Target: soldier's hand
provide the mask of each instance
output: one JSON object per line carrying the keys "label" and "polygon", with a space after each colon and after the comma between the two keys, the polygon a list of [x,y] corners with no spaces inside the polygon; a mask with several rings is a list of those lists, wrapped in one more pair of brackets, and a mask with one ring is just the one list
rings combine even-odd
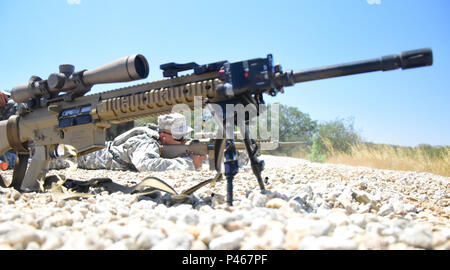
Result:
{"label": "soldier's hand", "polygon": [[8,97],[5,93],[1,92],[0,93],[0,107],[2,107],[6,105],[8,101]]}
{"label": "soldier's hand", "polygon": [[194,168],[197,170],[197,169],[201,169],[203,161],[207,158],[206,157],[205,155],[192,155],[191,157],[193,161]]}

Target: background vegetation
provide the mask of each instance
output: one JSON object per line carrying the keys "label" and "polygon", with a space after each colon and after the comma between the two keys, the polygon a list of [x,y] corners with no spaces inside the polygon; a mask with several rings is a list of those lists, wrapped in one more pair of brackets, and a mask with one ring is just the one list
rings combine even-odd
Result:
{"label": "background vegetation", "polygon": [[311,119],[307,114],[302,113],[295,108],[280,105],[280,131],[280,141],[292,141],[305,140],[310,142],[312,146],[304,146],[286,149],[280,148],[275,151],[265,152],[269,154],[284,155],[307,159],[316,162],[322,162],[344,164],[355,166],[365,166],[379,169],[402,170],[429,172],[445,176],[450,176],[450,146],[434,146],[423,144],[414,147],[410,147],[382,144],[377,144],[364,141],[361,137],[359,132],[354,129],[354,118],[341,119],[320,123]]}

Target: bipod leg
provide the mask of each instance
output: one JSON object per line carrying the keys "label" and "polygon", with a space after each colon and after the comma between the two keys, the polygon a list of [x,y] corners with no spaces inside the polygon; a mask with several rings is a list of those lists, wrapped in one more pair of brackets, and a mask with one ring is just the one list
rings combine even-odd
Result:
{"label": "bipod leg", "polygon": [[256,143],[250,137],[249,126],[247,121],[245,125],[245,130],[240,129],[240,131],[244,139],[244,143],[249,157],[252,169],[253,172],[257,179],[261,192],[265,191],[264,183],[262,179],[261,173],[264,169],[264,161],[258,159],[258,151],[259,149]]}
{"label": "bipod leg", "polygon": [[238,172],[239,168],[238,165],[237,154],[234,142],[234,139],[230,139],[226,141],[225,159],[224,166],[225,170],[224,174],[226,178],[227,182],[227,202],[229,206],[231,206],[233,202],[233,183],[234,177]]}

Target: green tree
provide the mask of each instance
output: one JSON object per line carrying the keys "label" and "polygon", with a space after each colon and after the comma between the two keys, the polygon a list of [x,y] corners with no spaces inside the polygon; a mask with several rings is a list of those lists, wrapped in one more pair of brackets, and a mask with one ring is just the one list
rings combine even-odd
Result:
{"label": "green tree", "polygon": [[297,108],[279,104],[280,111],[279,114],[279,141],[303,141],[312,142],[312,136],[316,131],[318,126],[317,121],[311,119],[311,117],[307,114],[302,112]]}
{"label": "green tree", "polygon": [[[279,141],[283,142],[292,141],[301,141],[303,142],[312,143],[312,135],[317,132],[317,121],[311,119],[311,117],[307,114],[302,112],[297,108],[284,105],[278,103],[279,109]],[[304,145],[296,147],[282,147],[275,150],[269,152],[268,154],[276,154],[286,155],[290,156],[298,154],[300,150],[309,152],[308,146]],[[271,119],[270,115],[271,109],[271,105],[269,105],[269,117],[268,126],[271,127]]]}

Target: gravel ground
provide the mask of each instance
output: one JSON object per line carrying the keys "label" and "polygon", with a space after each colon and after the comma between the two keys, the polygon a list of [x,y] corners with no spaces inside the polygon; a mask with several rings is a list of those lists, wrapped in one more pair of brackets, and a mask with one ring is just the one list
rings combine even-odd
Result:
{"label": "gravel ground", "polygon": [[[446,249],[450,249],[450,235],[449,178],[426,173],[395,171],[340,165],[311,163],[305,160],[283,157],[263,156],[267,166],[262,175],[269,177],[266,194],[261,194],[250,168],[241,169],[234,182],[234,204],[231,208],[226,205],[226,181],[219,182],[214,187],[206,186],[197,191],[187,203],[176,204],[164,192],[151,197],[117,193],[110,194],[97,188],[91,190],[95,195],[89,198],[58,201],[49,193],[19,193],[12,189],[0,188],[0,249]],[[119,171],[68,169],[60,171],[51,171],[50,174],[62,174],[75,179],[88,179],[96,177],[110,177],[116,182],[129,185],[135,184],[150,175],[162,178],[179,192],[215,175],[206,169],[199,171],[173,171],[140,173]],[[13,171],[6,171],[1,173],[10,178]]]}

